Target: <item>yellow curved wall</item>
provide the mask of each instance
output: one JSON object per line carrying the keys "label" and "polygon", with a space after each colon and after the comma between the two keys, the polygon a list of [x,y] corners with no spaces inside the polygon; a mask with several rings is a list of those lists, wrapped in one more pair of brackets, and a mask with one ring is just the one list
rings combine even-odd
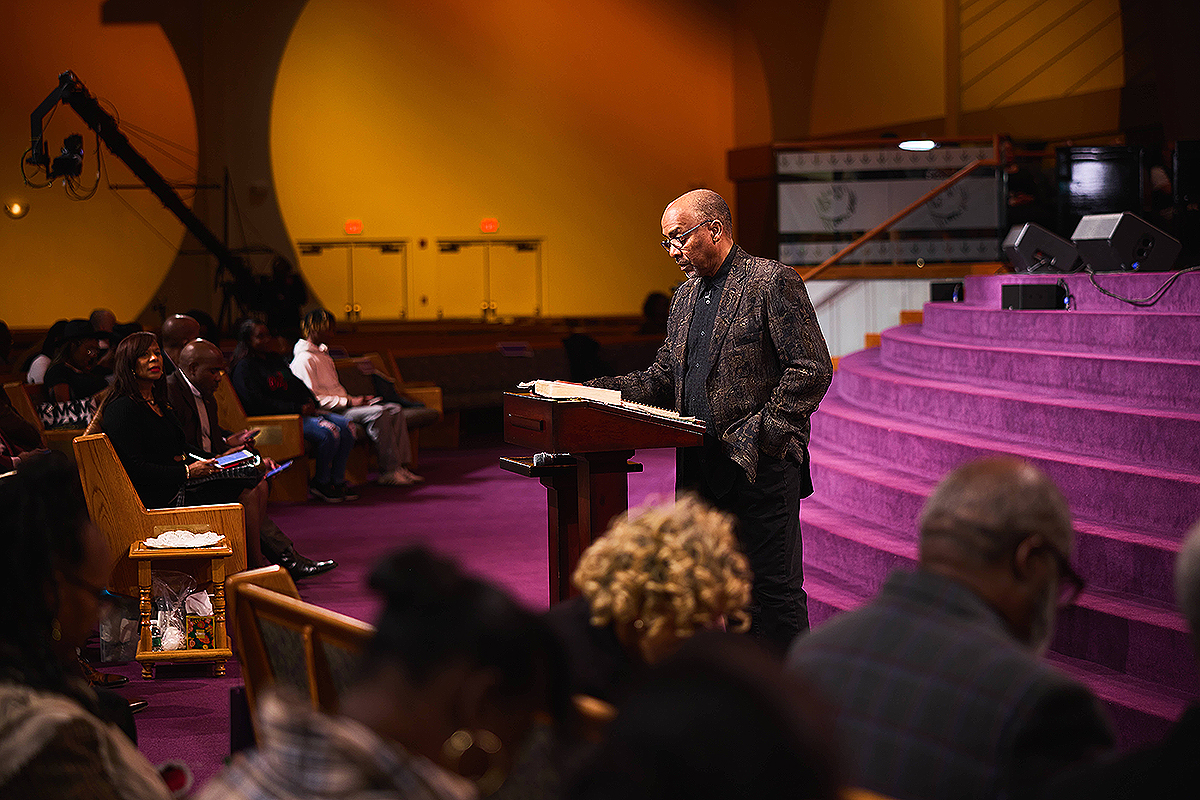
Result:
{"label": "yellow curved wall", "polygon": [[[718,5],[704,0],[582,0],[571,4],[534,0],[482,4],[469,0],[370,2],[363,0],[311,0],[293,31],[277,80],[271,123],[272,167],[281,210],[293,240],[338,239],[348,218],[363,220],[363,238],[407,238],[413,241],[409,269],[418,281],[435,267],[437,253],[414,244],[422,238],[478,236],[482,218],[498,218],[501,236],[546,237],[545,315],[637,313],[648,291],[669,289],[681,276],[659,247],[661,212],[670,199],[701,184],[728,193],[724,158],[733,141],[732,48],[728,22]],[[323,282],[306,273],[319,292]]]}
{"label": "yellow curved wall", "polygon": [[[197,128],[191,98],[179,64],[159,25],[101,25],[98,0],[63,0],[54,4],[6,3],[0,9],[0,75],[0,192],[1,201],[21,200],[30,204],[29,215],[16,221],[0,214],[0,318],[13,327],[46,326],[59,317],[86,317],[94,307],[111,307],[121,321],[136,318],[150,301],[173,261],[182,236],[182,227],[147,190],[112,191],[106,185],[139,182],[112,154],[104,152],[105,173],[95,197],[85,202],[71,201],[60,184],[39,191],[24,186],[17,162],[29,144],[30,113],[57,85],[59,73],[70,68],[109,109],[117,108],[121,119],[183,146],[188,151],[170,150],[183,164],[167,158],[129,133],[134,145],[168,178],[192,182],[196,179]],[[52,158],[68,133],[84,133],[85,155],[81,182],[89,187],[96,179],[95,137],[71,108],[60,105],[45,130]]]}
{"label": "yellow curved wall", "polygon": [[[1025,0],[998,0],[988,3],[963,3],[959,27],[961,112],[969,114],[1117,89],[1124,85],[1123,42],[1119,0],[1048,0],[1032,4]],[[946,112],[945,0],[911,0],[901,4],[886,0],[835,0],[827,6],[812,90],[811,135],[815,137],[928,120],[939,122]],[[1114,130],[1118,123],[1114,106],[1106,127]],[[1071,128],[1051,123],[1049,129]],[[1053,107],[1044,112],[1054,117]]]}

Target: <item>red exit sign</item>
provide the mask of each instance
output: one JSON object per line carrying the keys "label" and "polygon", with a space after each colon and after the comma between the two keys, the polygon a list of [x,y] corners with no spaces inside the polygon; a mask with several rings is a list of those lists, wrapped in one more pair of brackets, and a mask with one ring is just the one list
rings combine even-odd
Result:
{"label": "red exit sign", "polygon": [[362,220],[356,219],[346,220],[344,224],[344,230],[346,234],[353,235],[357,235],[362,233],[364,228]]}
{"label": "red exit sign", "polygon": [[495,218],[486,218],[480,221],[480,229],[482,233],[494,233],[498,232],[499,226],[499,221]]}

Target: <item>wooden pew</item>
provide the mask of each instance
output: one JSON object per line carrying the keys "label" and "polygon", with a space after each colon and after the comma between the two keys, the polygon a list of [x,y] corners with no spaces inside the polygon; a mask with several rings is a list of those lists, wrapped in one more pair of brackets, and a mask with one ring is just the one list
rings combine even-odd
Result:
{"label": "wooden pew", "polygon": [[221,380],[215,392],[219,421],[222,427],[235,432],[248,428],[257,428],[261,431],[254,443],[256,449],[262,454],[281,464],[288,460],[296,461],[292,466],[271,479],[271,499],[284,502],[305,502],[308,498],[308,481],[310,477],[310,468],[300,415],[277,415],[248,417],[234,389],[228,380]]}
{"label": "wooden pew", "polygon": [[136,597],[138,588],[137,565],[127,556],[130,545],[170,530],[210,530],[224,535],[234,553],[226,562],[227,574],[246,570],[247,562],[243,507],[238,503],[163,509],[145,509],[106,434],[102,433],[77,437],[72,443],[90,517],[107,538],[115,561],[108,588],[117,593]]}

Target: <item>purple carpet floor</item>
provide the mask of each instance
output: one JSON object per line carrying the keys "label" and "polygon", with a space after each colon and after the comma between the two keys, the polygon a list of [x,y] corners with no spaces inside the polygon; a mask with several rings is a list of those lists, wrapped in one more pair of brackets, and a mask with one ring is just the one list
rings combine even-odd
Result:
{"label": "purple carpet floor", "polygon": [[[1077,535],[1075,560],[1090,589],[1060,615],[1051,659],[1106,700],[1124,745],[1156,740],[1200,688],[1186,627],[1173,602],[1173,561],[1183,536],[1200,512],[1200,274],[1183,275],[1153,308],[1137,308],[1101,294],[1080,274],[1064,278],[1075,301],[1074,311],[1012,311],[999,308],[1003,283],[1055,283],[1059,276],[987,276],[967,278],[963,303],[926,303],[923,323],[885,330],[881,346],[842,358],[832,388],[813,418],[812,451],[815,495],[802,506],[806,579],[813,624],[868,600],[891,569],[915,564],[917,517],[938,478],[959,464],[989,454],[1013,454],[1037,464],[1059,484],[1071,504]],[[1113,274],[1096,276],[1105,289],[1133,298],[1147,297],[1165,281],[1164,275]]]}
{"label": "purple carpet floor", "polygon": [[[497,463],[502,455],[525,454],[517,447],[490,445],[471,449],[422,452],[421,471],[428,481],[417,487],[362,486],[360,501],[339,505],[300,504],[271,506],[271,516],[307,556],[338,559],[340,568],[298,584],[303,600],[361,619],[372,620],[379,606],[364,585],[372,565],[388,551],[417,542],[456,559],[466,570],[497,583],[532,608],[548,606],[546,494],[540,483],[502,470]],[[230,751],[229,690],[241,684],[238,664],[233,660],[224,678],[212,678],[210,666],[159,665],[154,680],[143,680],[138,665],[101,666],[104,671],[129,676],[130,683],[118,691],[126,696],[147,698],[150,708],[136,716],[141,751],[154,763],[180,759],[192,769],[198,786],[221,768]],[[672,497],[674,486],[674,450],[644,450],[637,454],[646,471],[629,475],[630,503],[639,504],[651,497]]]}

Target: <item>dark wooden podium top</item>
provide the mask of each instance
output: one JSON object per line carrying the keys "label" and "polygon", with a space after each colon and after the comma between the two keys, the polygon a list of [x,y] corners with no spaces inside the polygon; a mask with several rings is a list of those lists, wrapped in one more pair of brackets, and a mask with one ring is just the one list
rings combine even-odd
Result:
{"label": "dark wooden podium top", "polygon": [[506,443],[526,447],[539,452],[560,453],[580,453],[633,450],[646,448],[698,446],[703,442],[704,422],[673,418],[587,400],[571,399],[549,399],[529,393],[504,393],[504,438]]}

